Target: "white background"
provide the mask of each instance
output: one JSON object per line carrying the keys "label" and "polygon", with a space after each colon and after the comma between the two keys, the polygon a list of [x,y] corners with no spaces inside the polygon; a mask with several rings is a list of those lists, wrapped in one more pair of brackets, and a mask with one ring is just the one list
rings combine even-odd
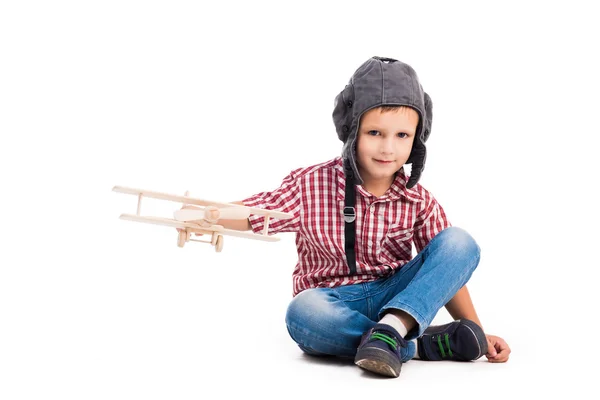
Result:
{"label": "white background", "polygon": [[[593,396],[598,330],[598,243],[597,151],[599,77],[597,15],[586,2],[471,2],[272,2],[57,1],[53,2],[7,1],[0,6],[0,369],[0,399],[202,399],[238,396],[332,397],[361,398],[367,396],[493,398],[521,395]],[[224,201],[239,200],[260,191],[275,189],[290,170],[328,160],[342,152],[331,118],[334,98],[362,62],[374,55],[400,59],[415,68],[435,107],[427,165],[420,182],[440,200],[453,224],[469,231],[482,247],[482,261],[468,286],[486,332],[504,337],[514,350],[507,364],[408,362],[399,379],[376,379],[351,364],[317,361],[302,355],[286,332],[284,317],[291,294],[291,273],[296,260],[294,236],[286,233],[274,244],[227,237],[222,254],[198,242],[178,249],[174,229],[119,220],[119,214],[135,212],[136,198],[110,191],[115,184]],[[179,205],[147,200],[142,213],[168,216]],[[450,321],[447,311],[441,310],[434,323]]]}

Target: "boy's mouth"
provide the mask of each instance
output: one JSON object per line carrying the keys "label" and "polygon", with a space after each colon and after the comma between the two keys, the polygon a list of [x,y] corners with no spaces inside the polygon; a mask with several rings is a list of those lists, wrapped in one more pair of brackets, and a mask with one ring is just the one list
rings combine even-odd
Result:
{"label": "boy's mouth", "polygon": [[386,164],[390,164],[394,161],[381,160],[375,159],[373,160],[377,162],[377,163],[384,164],[384,165]]}

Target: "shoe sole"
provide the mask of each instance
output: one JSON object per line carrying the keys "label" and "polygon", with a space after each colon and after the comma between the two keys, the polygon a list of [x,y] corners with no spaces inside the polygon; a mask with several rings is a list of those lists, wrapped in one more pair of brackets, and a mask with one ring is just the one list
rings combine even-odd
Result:
{"label": "shoe sole", "polygon": [[393,377],[398,377],[400,372],[401,366],[396,371],[390,364],[397,362],[386,352],[373,347],[372,349],[365,349],[358,352],[354,363],[361,368],[378,374]]}

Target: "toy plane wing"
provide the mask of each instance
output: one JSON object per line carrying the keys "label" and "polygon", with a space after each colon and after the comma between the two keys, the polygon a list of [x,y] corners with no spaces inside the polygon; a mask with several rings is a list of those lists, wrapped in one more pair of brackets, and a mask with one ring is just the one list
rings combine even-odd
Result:
{"label": "toy plane wing", "polygon": [[119,186],[114,186],[113,191],[121,193],[129,194],[170,201],[192,205],[207,206],[213,206],[219,208],[230,208],[228,207],[247,209],[250,214],[270,216],[270,217],[278,219],[289,219],[293,217],[293,214],[250,207],[229,203],[206,200],[187,196],[175,195],[160,192]]}
{"label": "toy plane wing", "polygon": [[241,231],[227,229],[219,225],[212,225],[208,227],[203,227],[195,223],[179,221],[167,218],[146,216],[141,216],[130,214],[121,214],[120,219],[165,226],[183,229],[189,229],[190,233],[212,234],[214,232],[222,235],[226,235],[269,242],[276,242],[280,240],[280,238],[273,236],[267,236]]}

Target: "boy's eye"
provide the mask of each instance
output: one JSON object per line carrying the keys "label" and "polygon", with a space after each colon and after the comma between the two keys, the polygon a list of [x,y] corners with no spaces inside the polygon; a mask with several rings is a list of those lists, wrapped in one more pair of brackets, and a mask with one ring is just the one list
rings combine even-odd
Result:
{"label": "boy's eye", "polygon": [[[367,132],[367,134],[372,136],[376,136],[380,135],[380,132],[376,130],[371,130]],[[400,138],[404,138],[408,137],[408,134],[401,132],[402,133],[398,133],[398,135]]]}

